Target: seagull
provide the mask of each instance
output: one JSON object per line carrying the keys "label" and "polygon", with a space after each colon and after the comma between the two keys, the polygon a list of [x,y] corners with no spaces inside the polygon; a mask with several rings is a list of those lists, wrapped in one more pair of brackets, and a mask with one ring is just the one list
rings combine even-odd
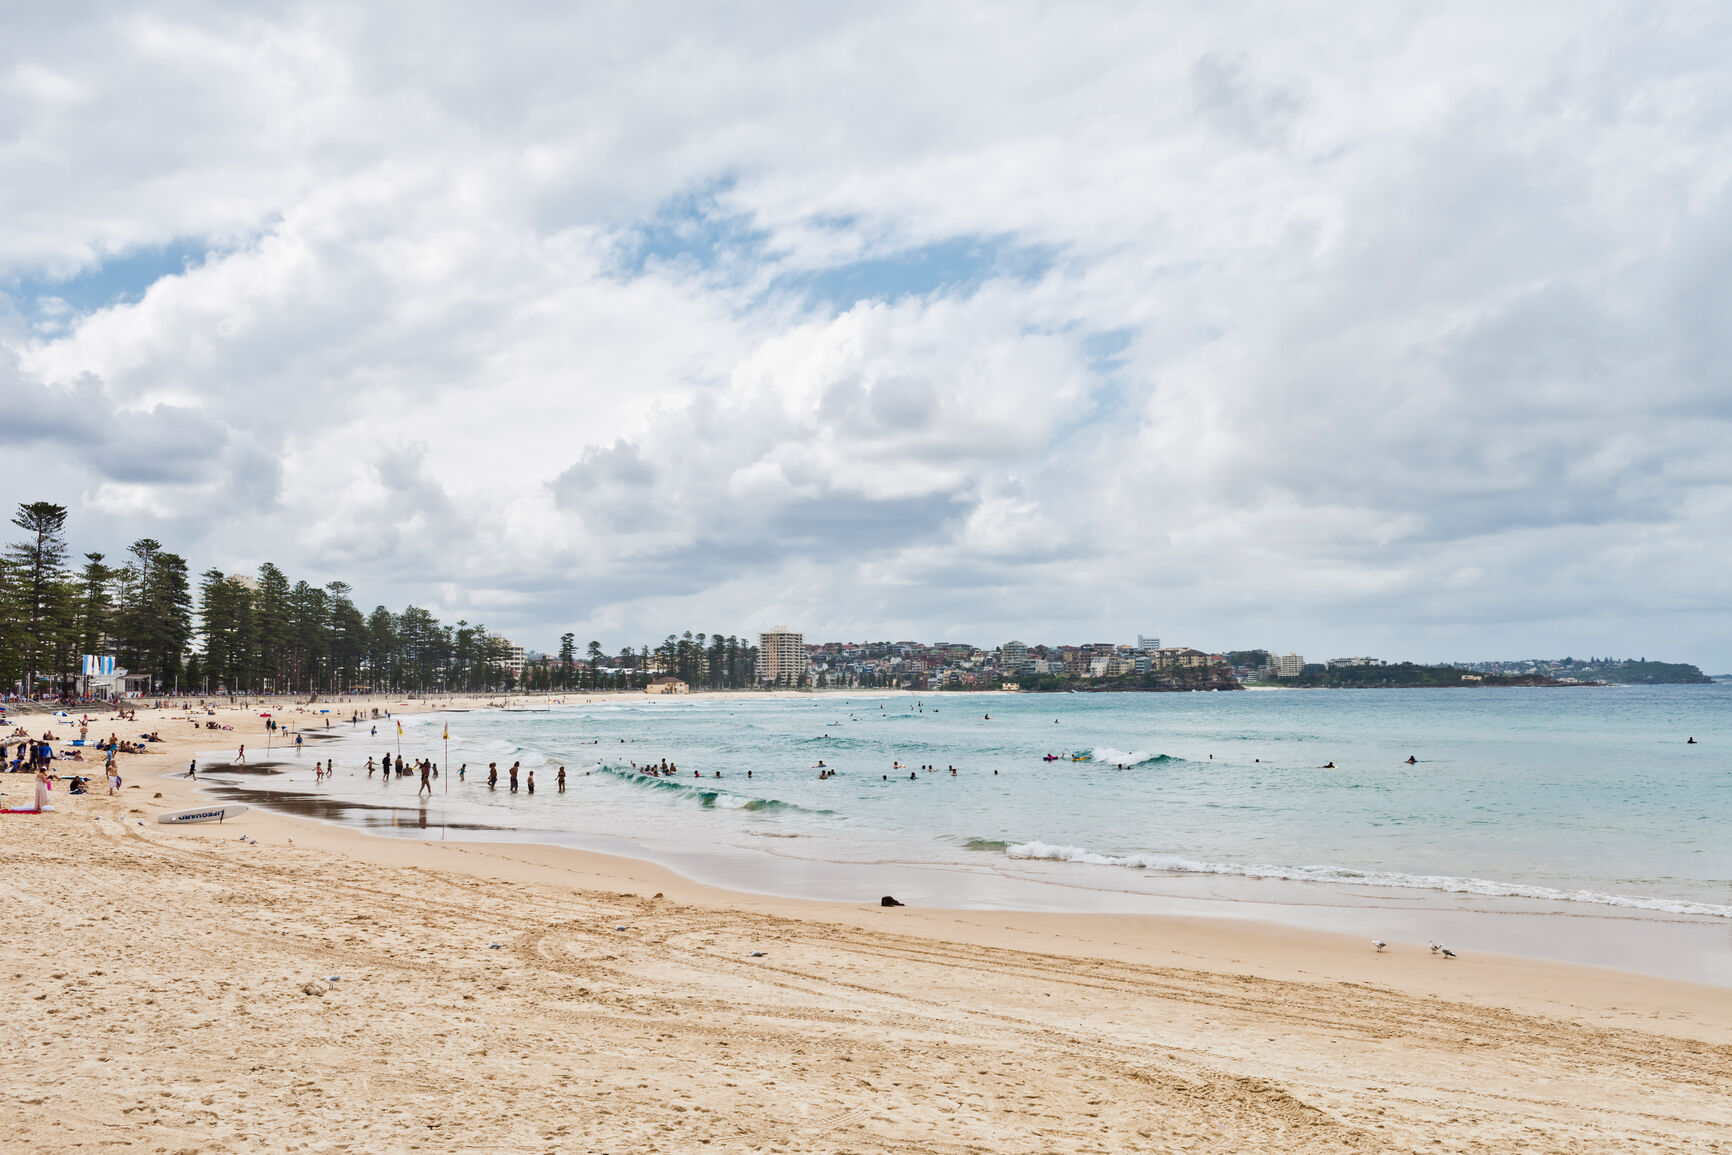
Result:
{"label": "seagull", "polygon": [[1453,959],[1457,957],[1455,953],[1445,947],[1440,947],[1439,950],[1442,956],[1446,958]]}
{"label": "seagull", "polygon": [[765,957],[766,952],[762,951],[753,951],[749,953],[749,957]]}
{"label": "seagull", "polygon": [[1437,954],[1441,949],[1440,944],[1433,940],[1428,940],[1431,953]]}
{"label": "seagull", "polygon": [[614,927],[615,931],[624,931],[628,930],[628,927],[624,925],[617,925]]}
{"label": "seagull", "polygon": [[1388,945],[1384,940],[1373,939],[1372,944],[1377,952],[1382,952]]}

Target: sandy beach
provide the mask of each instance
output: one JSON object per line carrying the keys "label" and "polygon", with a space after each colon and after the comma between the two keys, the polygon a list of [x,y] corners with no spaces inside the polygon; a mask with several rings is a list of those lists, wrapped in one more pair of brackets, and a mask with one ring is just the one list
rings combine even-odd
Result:
{"label": "sandy beach", "polygon": [[[161,732],[150,754],[123,757],[123,797],[55,795],[55,813],[4,818],[6,1078],[14,1105],[0,1129],[4,1150],[631,1151],[1706,1151],[1732,1149],[1732,991],[1504,956],[1444,960],[1409,941],[1378,954],[1363,940],[1231,920],[939,910],[795,901],[705,888],[650,864],[553,847],[399,841],[254,810],[224,826],[162,827],[155,814],[202,800],[193,782],[162,778],[200,750],[265,743],[257,708],[219,711],[230,732],[195,730],[180,710],[144,711],[123,727],[102,715],[91,734]],[[28,795],[25,776],[3,777],[9,805]],[[40,734],[40,714],[13,720]]]}

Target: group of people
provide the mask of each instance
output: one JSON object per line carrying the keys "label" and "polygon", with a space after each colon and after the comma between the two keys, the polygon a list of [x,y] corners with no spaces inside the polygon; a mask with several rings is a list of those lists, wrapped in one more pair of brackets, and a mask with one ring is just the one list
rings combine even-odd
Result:
{"label": "group of people", "polygon": [[[658,765],[653,763],[640,767],[634,762],[631,763],[633,769],[642,774],[655,777],[678,777],[678,766],[663,758]],[[703,778],[702,772],[694,769],[693,776],[697,778]],[[721,772],[716,771],[713,776],[718,779],[722,777]],[[747,776],[751,777],[751,771],[747,771]]]}

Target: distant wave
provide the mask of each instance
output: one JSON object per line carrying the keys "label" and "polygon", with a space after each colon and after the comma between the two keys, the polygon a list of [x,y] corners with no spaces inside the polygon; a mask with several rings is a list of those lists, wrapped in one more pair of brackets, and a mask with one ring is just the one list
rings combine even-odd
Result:
{"label": "distant wave", "polygon": [[775,799],[744,796],[711,786],[700,779],[695,778],[689,782],[678,779],[653,776],[631,769],[604,765],[598,768],[600,772],[642,789],[667,792],[669,797],[687,799],[706,809],[741,810],[751,812],[786,812],[833,816],[834,810],[814,809]]}
{"label": "distant wave", "polygon": [[1152,754],[1141,750],[1129,752],[1120,751],[1107,746],[1096,746],[1089,751],[1094,762],[1128,766],[1150,764],[1159,764],[1185,760],[1164,754]]}
{"label": "distant wave", "polygon": [[1107,855],[1079,847],[1033,841],[1008,845],[1004,853],[1012,859],[1049,860],[1162,871],[1390,887],[1484,896],[1584,903],[1656,912],[1732,919],[1732,906],[1647,897],[1618,895],[1586,890],[1566,890],[1472,878],[1356,870],[1330,866],[1287,866],[1203,862],[1170,855],[1149,854]]}

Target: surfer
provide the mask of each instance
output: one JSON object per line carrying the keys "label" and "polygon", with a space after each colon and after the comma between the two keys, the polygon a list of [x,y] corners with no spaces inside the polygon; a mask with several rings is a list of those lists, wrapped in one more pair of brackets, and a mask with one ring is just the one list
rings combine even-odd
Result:
{"label": "surfer", "polygon": [[1332,769],[1336,768],[1332,760],[1324,764],[1323,768],[1328,769]]}
{"label": "surfer", "polygon": [[1410,756],[1405,760],[1406,764],[1412,765],[1417,764],[1417,760],[1416,756],[1410,754]]}
{"label": "surfer", "polygon": [[1696,739],[1692,736],[1688,738],[1686,745],[1687,744],[1698,744]]}

